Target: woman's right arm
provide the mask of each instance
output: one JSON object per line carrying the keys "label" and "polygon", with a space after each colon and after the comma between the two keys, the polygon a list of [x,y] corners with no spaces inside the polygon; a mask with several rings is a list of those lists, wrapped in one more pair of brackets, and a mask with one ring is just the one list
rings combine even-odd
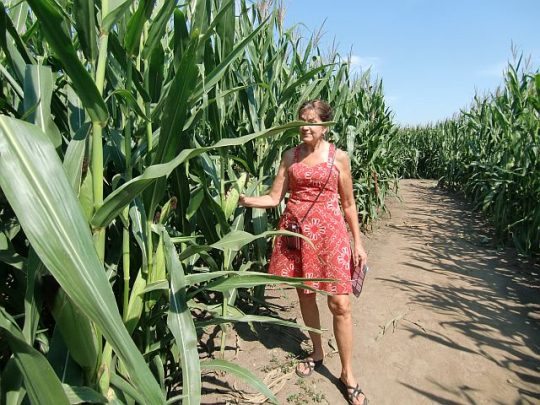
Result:
{"label": "woman's right arm", "polygon": [[278,171],[271,188],[268,194],[261,196],[246,196],[241,193],[239,200],[239,205],[246,207],[261,208],[265,209],[276,207],[281,201],[285,195],[288,189],[288,169],[292,163],[294,158],[294,149],[290,149],[284,153]]}

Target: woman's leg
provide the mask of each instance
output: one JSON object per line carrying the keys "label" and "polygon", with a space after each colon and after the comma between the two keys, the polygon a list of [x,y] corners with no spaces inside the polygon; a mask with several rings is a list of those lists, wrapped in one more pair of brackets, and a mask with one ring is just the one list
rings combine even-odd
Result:
{"label": "woman's leg", "polygon": [[[352,371],[352,349],[353,345],[352,328],[352,319],[349,296],[347,295],[334,295],[328,297],[328,306],[333,316],[333,323],[334,333],[342,366],[340,380],[346,385],[350,387],[356,387],[357,383]],[[364,399],[364,395],[360,394],[353,403],[363,404]],[[347,391],[351,392],[352,388]]]}
{"label": "woman's leg", "polygon": [[[303,289],[297,289],[302,316],[305,325],[313,328],[320,329],[320,321],[319,312],[316,299],[316,294],[312,293],[306,294]],[[323,360],[324,354],[321,335],[317,333],[309,331],[309,333],[313,346],[313,352],[308,356],[315,361]],[[305,363],[300,363],[297,369],[301,374],[307,374],[308,368]]]}

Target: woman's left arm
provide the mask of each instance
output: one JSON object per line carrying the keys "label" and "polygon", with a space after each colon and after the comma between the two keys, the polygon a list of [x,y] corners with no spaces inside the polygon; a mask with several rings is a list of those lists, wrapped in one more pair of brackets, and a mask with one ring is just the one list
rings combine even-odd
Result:
{"label": "woman's left arm", "polygon": [[354,240],[353,259],[355,266],[364,266],[367,262],[367,254],[362,243],[359,225],[358,216],[354,195],[350,162],[347,153],[340,150],[336,150],[335,163],[340,172],[339,178],[338,189],[340,195],[341,203],[344,212],[345,218],[348,224]]}

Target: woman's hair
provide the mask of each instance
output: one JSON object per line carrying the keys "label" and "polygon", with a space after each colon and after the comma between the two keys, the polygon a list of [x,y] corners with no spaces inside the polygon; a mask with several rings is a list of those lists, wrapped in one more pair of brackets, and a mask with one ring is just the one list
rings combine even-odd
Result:
{"label": "woman's hair", "polygon": [[324,101],[320,99],[310,100],[306,101],[299,107],[298,112],[298,117],[300,117],[303,112],[307,110],[313,110],[317,113],[320,118],[322,122],[326,122],[331,121],[333,117],[333,113],[332,109],[329,104]]}

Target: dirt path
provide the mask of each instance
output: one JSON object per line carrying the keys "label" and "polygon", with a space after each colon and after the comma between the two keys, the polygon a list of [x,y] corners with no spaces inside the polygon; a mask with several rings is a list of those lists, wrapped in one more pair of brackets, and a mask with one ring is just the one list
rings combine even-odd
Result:
{"label": "dirt path", "polygon": [[[434,181],[402,181],[400,185],[401,202],[396,199],[390,202],[391,217],[378,222],[377,227],[366,239],[371,269],[361,297],[353,302],[356,347],[354,361],[359,381],[373,404],[540,404],[540,321],[532,318],[540,309],[539,268],[519,261],[513,251],[498,251],[491,247],[483,226],[465,204],[437,188]],[[308,379],[297,379],[292,368],[292,357],[301,353],[307,335],[294,329],[257,325],[253,331],[243,326],[228,341],[229,349],[226,357],[248,368],[275,385],[279,404],[346,403],[336,385],[340,365],[331,331],[331,318],[323,296],[319,300],[328,355],[323,368]],[[204,375],[204,403],[254,403],[257,399],[241,390],[251,390],[231,377]],[[281,289],[267,290],[270,302],[283,306],[277,313],[284,319],[300,319],[295,291]]]}

